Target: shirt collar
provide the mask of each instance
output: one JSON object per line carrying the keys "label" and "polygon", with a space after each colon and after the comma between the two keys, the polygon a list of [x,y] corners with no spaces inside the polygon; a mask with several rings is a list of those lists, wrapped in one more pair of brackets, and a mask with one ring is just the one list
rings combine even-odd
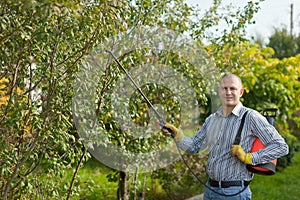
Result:
{"label": "shirt collar", "polygon": [[240,111],[243,106],[241,102],[239,102],[232,111],[233,114],[237,116],[241,115],[240,114]]}
{"label": "shirt collar", "polygon": [[[241,109],[243,106],[243,105],[240,101],[234,108],[231,112],[233,114],[238,117],[240,114]],[[217,115],[223,116],[222,109],[222,107],[220,107],[216,112]]]}

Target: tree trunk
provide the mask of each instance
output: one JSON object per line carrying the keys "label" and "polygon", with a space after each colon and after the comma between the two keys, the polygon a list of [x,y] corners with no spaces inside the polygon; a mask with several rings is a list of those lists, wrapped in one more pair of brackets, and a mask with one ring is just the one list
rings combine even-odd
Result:
{"label": "tree trunk", "polygon": [[143,186],[142,185],[142,190],[140,194],[139,200],[145,200],[146,187],[147,177],[148,176],[144,175]]}
{"label": "tree trunk", "polygon": [[119,183],[118,190],[118,200],[129,200],[129,189],[127,183],[127,176],[126,172],[120,171]]}
{"label": "tree trunk", "polygon": [[138,166],[136,168],[134,180],[133,187],[134,191],[133,192],[133,200],[138,200],[137,194],[138,184],[138,174],[139,176],[138,172],[139,174],[138,169],[139,169]]}

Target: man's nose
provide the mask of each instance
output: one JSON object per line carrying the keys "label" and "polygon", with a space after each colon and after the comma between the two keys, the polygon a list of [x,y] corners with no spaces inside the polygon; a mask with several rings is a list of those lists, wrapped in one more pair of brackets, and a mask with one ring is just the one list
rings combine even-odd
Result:
{"label": "man's nose", "polygon": [[233,92],[229,89],[226,89],[225,92],[227,94],[231,94]]}

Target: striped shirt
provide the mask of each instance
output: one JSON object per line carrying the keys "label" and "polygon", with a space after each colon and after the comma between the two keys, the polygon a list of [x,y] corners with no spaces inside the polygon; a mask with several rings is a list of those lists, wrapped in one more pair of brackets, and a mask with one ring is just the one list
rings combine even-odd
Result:
{"label": "striped shirt", "polygon": [[206,167],[206,171],[210,179],[219,181],[244,180],[250,181],[254,175],[246,169],[246,165],[236,158],[231,155],[230,150],[239,128],[243,114],[248,110],[248,113],[245,119],[244,127],[241,136],[240,144],[245,152],[249,152],[256,137],[258,137],[266,147],[260,151],[252,153],[252,161],[253,165],[266,163],[285,155],[288,153],[288,146],[285,141],[271,124],[267,120],[267,119],[258,112],[252,109],[243,106],[240,102],[227,117],[222,115],[222,108],[220,108],[206,119],[201,129],[192,137],[183,136],[183,139],[178,144],[180,148],[192,154],[196,153],[207,148],[209,151],[209,155]]}

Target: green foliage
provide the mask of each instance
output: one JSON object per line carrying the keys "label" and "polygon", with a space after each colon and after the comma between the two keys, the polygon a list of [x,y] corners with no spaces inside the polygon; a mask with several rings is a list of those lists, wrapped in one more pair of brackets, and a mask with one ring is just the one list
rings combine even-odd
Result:
{"label": "green foliage", "polygon": [[[104,39],[141,23],[148,25],[160,25],[180,31],[187,30],[189,7],[181,1],[171,3],[152,1],[125,1],[121,2],[109,1],[62,1],[58,2],[48,1],[21,1],[5,1],[0,4],[1,11],[0,16],[1,25],[0,40],[2,45],[1,52],[1,80],[4,76],[8,80],[8,84],[0,88],[7,94],[3,98],[9,102],[1,105],[0,122],[1,126],[1,170],[0,177],[1,195],[4,199],[25,198],[63,198],[68,189],[68,183],[63,186],[56,183],[62,175],[64,170],[78,164],[80,155],[83,154],[72,120],[71,104],[72,92],[72,82],[81,60],[90,50]],[[18,88],[22,89],[21,93],[16,92]],[[171,18],[167,13],[174,13]],[[31,98],[34,94],[36,99]]]}
{"label": "green foliage", "polygon": [[284,131],[280,133],[285,136],[284,137],[286,141],[289,146],[289,154],[280,158],[277,160],[277,164],[276,169],[278,170],[282,170],[293,163],[294,163],[294,159],[297,152],[299,152],[300,148],[299,140],[293,135],[290,133],[286,131],[284,133]]}
{"label": "green foliage", "polygon": [[[226,3],[219,0],[214,0],[212,6],[208,10],[204,12],[204,15],[194,14],[197,18],[196,23],[192,26],[193,34],[192,32],[193,37],[198,38],[204,41],[215,44],[219,49],[222,49],[224,45],[231,44],[235,44],[241,41],[245,41],[246,26],[255,23],[253,20],[254,15],[259,11],[260,7],[260,3],[265,0],[261,0],[256,2],[250,1],[245,3],[244,7],[240,8],[235,5]],[[195,9],[194,13],[195,12],[199,13],[202,10]]]}
{"label": "green foliage", "polygon": [[207,178],[205,174],[205,163],[207,159],[208,154],[198,155],[192,155],[184,154],[183,156],[191,169],[199,179],[196,179],[186,166],[182,168],[182,161],[181,159],[167,166],[166,168],[158,170],[152,173],[152,179],[158,179],[167,196],[172,199],[185,199],[203,192],[203,189],[199,180],[206,184]]}
{"label": "green foliage", "polygon": [[275,27],[274,32],[270,37],[267,46],[273,48],[275,52],[273,56],[274,57],[280,59],[291,57],[297,55],[299,52],[300,54],[299,47],[299,37],[300,36],[296,37],[290,33],[288,31],[286,28],[282,28],[281,30]]}
{"label": "green foliage", "polygon": [[272,57],[280,59],[292,57],[297,56],[300,52],[300,34],[296,35],[291,33],[286,29],[288,28],[274,28],[274,33],[270,36],[269,40],[269,44],[268,42],[267,47],[270,47],[274,49],[274,53]]}
{"label": "green foliage", "polygon": [[[0,3],[1,12],[0,16],[1,24],[0,39],[2,46],[0,53],[1,59],[0,78],[5,77],[8,81],[4,88],[8,102],[1,105],[0,116],[1,138],[1,149],[0,192],[2,199],[25,199],[60,198],[68,192],[69,184],[60,185],[59,180],[65,170],[74,166],[79,161],[79,157],[83,153],[72,120],[71,106],[73,73],[78,69],[80,59],[99,40],[98,36],[118,23],[116,19],[118,13],[113,10],[111,5],[92,6],[66,1],[59,3],[44,1],[4,1]],[[104,12],[107,16],[106,20],[113,21],[108,24],[102,22],[103,18],[98,14]]]}

